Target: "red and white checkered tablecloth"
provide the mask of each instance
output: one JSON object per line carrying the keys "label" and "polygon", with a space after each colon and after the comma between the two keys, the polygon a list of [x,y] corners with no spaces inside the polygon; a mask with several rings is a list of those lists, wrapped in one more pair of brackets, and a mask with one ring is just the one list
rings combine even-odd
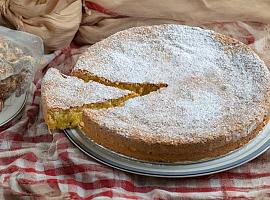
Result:
{"label": "red and white checkered tablecloth", "polygon": [[[225,172],[203,177],[193,178],[171,179],[145,177],[122,172],[100,164],[85,155],[76,148],[70,142],[61,131],[57,132],[53,135],[49,134],[40,111],[40,81],[47,67],[57,67],[68,73],[79,54],[84,49],[72,46],[64,50],[55,52],[54,55],[47,56],[48,60],[55,58],[44,69],[43,73],[37,73],[35,80],[31,88],[29,97],[25,111],[21,120],[15,123],[7,130],[0,132],[0,199],[111,199],[144,199],[148,200],[169,199],[270,199],[270,150],[256,159],[240,167]],[[270,36],[264,34],[267,29],[265,25],[255,23],[251,24],[238,23],[216,24],[209,24],[204,26],[233,36],[250,45],[259,52],[269,65],[270,56],[270,50],[268,44]]]}

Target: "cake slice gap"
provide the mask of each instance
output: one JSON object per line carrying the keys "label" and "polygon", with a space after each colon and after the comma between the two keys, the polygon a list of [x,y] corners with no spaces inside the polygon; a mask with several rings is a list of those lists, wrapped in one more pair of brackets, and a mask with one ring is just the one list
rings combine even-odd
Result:
{"label": "cake slice gap", "polygon": [[73,70],[72,73],[72,75],[81,79],[85,81],[86,82],[90,81],[94,81],[104,85],[114,87],[125,90],[129,90],[136,93],[141,96],[146,95],[152,92],[157,91],[160,89],[168,86],[168,84],[164,83],[150,83],[146,82],[140,83],[135,83],[112,81],[108,79],[94,74],[86,70]]}
{"label": "cake slice gap", "polygon": [[41,91],[43,109],[44,117],[45,121],[50,129],[56,129],[75,128],[79,126],[83,126],[82,121],[82,114],[85,109],[98,109],[121,106],[129,99],[138,96],[138,94],[134,92],[113,87],[103,85],[103,84],[92,81],[86,83],[82,80],[76,77],[71,76],[67,76],[63,74],[58,70],[54,68],[50,68],[47,72],[43,79]]}

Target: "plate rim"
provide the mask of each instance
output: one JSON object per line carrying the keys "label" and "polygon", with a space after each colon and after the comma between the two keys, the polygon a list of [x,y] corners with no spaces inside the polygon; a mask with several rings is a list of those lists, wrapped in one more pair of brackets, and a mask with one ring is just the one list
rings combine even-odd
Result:
{"label": "plate rim", "polygon": [[[182,172],[170,172],[169,174],[165,174],[161,172],[160,173],[147,170],[137,169],[134,167],[125,166],[120,163],[116,163],[114,157],[110,160],[99,155],[98,155],[90,149],[90,150],[83,144],[79,140],[75,141],[74,136],[71,131],[76,131],[79,135],[84,133],[78,133],[78,130],[74,129],[64,129],[64,133],[72,144],[74,145],[81,151],[88,156],[101,163],[105,165],[116,169],[134,174],[148,176],[152,177],[167,178],[179,178],[196,177],[209,175],[229,170],[235,168],[248,162],[254,159],[262,154],[270,148],[270,137],[258,148],[242,158],[234,161],[230,163],[227,163],[219,167],[207,170],[208,169],[204,169],[200,171],[195,171],[194,173],[190,172],[186,173]],[[180,164],[176,164],[177,166],[184,165],[192,165],[198,163],[206,163],[212,160],[206,160],[208,161],[203,161],[192,163]],[[223,156],[224,157],[230,156],[238,151],[237,149],[236,151]],[[260,132],[254,139],[259,139]],[[266,123],[264,128],[268,125]],[[270,129],[270,123],[268,124]],[[265,130],[263,128],[262,132]],[[86,137],[88,136],[83,135]],[[245,147],[246,145],[242,146]]]}
{"label": "plate rim", "polygon": [[[7,124],[19,115],[25,106],[27,101],[28,93],[26,92],[22,94],[22,95],[26,96],[25,97],[20,107],[16,112],[16,113],[9,118],[5,121],[1,123],[0,122],[0,127],[5,126]],[[12,95],[14,95],[13,93]]]}

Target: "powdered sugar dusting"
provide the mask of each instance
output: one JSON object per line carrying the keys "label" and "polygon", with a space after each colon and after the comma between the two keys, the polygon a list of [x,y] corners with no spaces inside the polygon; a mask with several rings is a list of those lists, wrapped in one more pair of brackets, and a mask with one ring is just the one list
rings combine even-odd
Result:
{"label": "powdered sugar dusting", "polygon": [[126,90],[121,90],[117,88],[106,86],[95,82],[89,81],[91,82],[86,83],[80,79],[70,76],[66,76],[62,74],[55,68],[50,68],[46,74],[43,79],[42,90],[42,95],[46,100],[48,107],[51,109],[55,108],[68,109],[72,107],[83,106],[81,105],[100,102],[110,99],[119,98],[131,92]]}
{"label": "powdered sugar dusting", "polygon": [[174,142],[201,142],[208,138],[224,135],[226,140],[237,139],[245,136],[255,128],[254,124],[262,123],[268,113],[269,103],[270,75],[265,65],[253,51],[247,48],[241,43],[226,43],[216,38],[214,32],[197,28],[175,25],[161,25],[149,27],[138,27],[120,32],[90,47],[80,58],[74,70],[87,70],[97,75],[115,81],[140,83],[145,82],[156,83],[160,82],[167,83],[168,87],[162,89],[158,92],[153,92],[148,95],[135,98],[127,101],[125,107],[99,110],[88,110],[88,114],[96,121],[102,125],[111,128],[128,137],[133,134],[142,134],[141,138],[164,140]]}

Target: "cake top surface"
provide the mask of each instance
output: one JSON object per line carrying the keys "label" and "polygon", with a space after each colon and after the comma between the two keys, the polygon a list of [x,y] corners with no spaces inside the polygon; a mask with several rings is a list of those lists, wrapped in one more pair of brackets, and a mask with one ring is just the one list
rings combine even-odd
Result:
{"label": "cake top surface", "polygon": [[42,86],[42,95],[46,100],[47,105],[49,109],[58,108],[64,109],[68,109],[74,107],[78,107],[87,104],[102,102],[106,100],[122,97],[124,95],[125,95],[131,92],[129,91],[103,85],[95,82],[89,81],[91,82],[86,83],[82,80],[76,77],[71,76],[67,76],[63,74],[58,70],[54,68],[50,68],[45,75],[43,79]]}
{"label": "cake top surface", "polygon": [[128,100],[124,107],[99,110],[88,110],[84,113],[93,120],[128,137],[141,134],[140,138],[149,140],[177,142],[200,142],[209,138],[223,136],[226,140],[237,139],[245,136],[256,128],[258,124],[262,123],[268,114],[270,91],[270,73],[261,59],[247,46],[229,37],[207,30],[185,26],[175,25],[161,25],[146,27],[138,27],[119,32],[89,48],[79,59],[73,71],[85,70],[96,75],[113,81],[135,83],[143,83],[147,82],[156,83],[167,83],[168,87],[147,95]]}
{"label": "cake top surface", "polygon": [[[235,40],[226,38],[221,35],[209,30],[204,30],[200,28],[177,25],[160,25],[156,26],[137,27],[119,32],[102,41],[95,44],[82,54],[74,67],[74,71],[86,70],[98,76],[106,78],[112,81],[117,81],[139,83],[145,82],[156,83],[160,82],[175,83],[192,76],[200,76],[213,73],[218,70],[215,74],[221,76],[226,76],[231,69],[241,71],[246,73],[252,73],[255,71],[260,71],[264,72],[266,68],[262,62],[254,52],[245,45]],[[217,74],[226,70],[227,74]],[[249,67],[254,69],[246,69],[246,65]]]}

